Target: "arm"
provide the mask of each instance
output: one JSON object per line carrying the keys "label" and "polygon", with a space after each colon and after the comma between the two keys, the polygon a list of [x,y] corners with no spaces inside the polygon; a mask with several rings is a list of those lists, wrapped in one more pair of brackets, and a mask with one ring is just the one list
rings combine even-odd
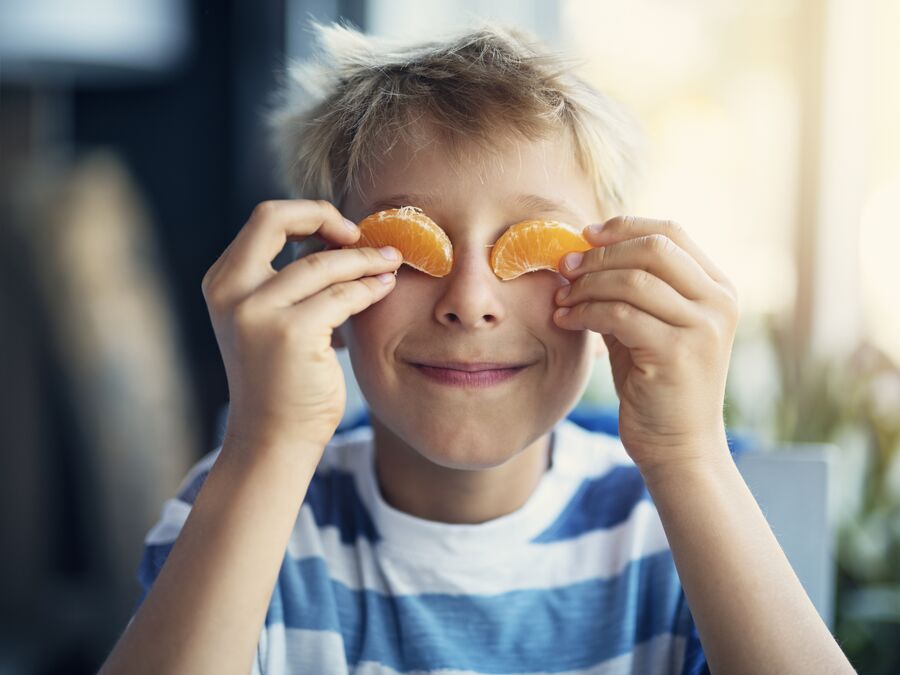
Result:
{"label": "arm", "polygon": [[276,271],[270,265],[289,240],[301,240],[315,232],[332,245],[353,244],[361,234],[334,206],[324,201],[286,200],[261,203],[230,245],[204,276],[202,285],[228,378],[230,405],[225,440],[220,453],[163,568],[142,605],[104,665],[102,674],[250,673],[255,648],[291,532],[316,467],[343,414],[346,400],[343,372],[331,343],[334,328],[383,298],[395,287],[394,273],[402,260],[369,247],[313,253]]}
{"label": "arm", "polygon": [[250,673],[259,635],[290,534],[322,449],[277,446],[247,448],[229,438],[222,449],[163,568],[142,605],[100,671],[101,675],[153,673]]}
{"label": "arm", "polygon": [[725,440],[712,441],[718,461],[670,466],[656,472],[646,472],[643,476],[660,514],[677,569],[712,673],[805,673],[820,675],[854,672],[806,594],[729,454]]}
{"label": "arm", "polygon": [[656,504],[711,670],[723,673],[839,673],[854,672],[803,590],[728,453],[723,416],[726,374],[739,314],[735,287],[676,223],[642,218],[617,217],[583,231],[593,247],[579,258],[566,255],[559,270],[571,283],[557,292],[555,320],[562,328],[599,332],[608,348],[614,383],[620,400],[619,430],[622,443],[640,470]]}

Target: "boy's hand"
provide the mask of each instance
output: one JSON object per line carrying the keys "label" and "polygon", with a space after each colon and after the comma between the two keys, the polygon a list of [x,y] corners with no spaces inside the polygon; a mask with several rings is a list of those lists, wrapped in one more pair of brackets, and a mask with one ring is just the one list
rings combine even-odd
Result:
{"label": "boy's hand", "polygon": [[601,334],[608,347],[614,382],[620,400],[619,429],[622,442],[642,472],[664,463],[703,458],[710,448],[726,448],[723,412],[726,376],[739,313],[735,287],[675,222],[628,217],[611,218],[601,229],[585,228],[584,236],[596,247],[584,253],[580,266],[568,267],[577,254],[567,254],[560,263],[560,272],[572,283],[556,291],[559,308],[553,316],[560,327],[575,330],[589,329]]}
{"label": "boy's hand", "polygon": [[[402,260],[397,250],[395,259],[387,259],[375,248],[339,249],[316,252],[292,262],[276,273],[271,264],[289,240],[301,240],[315,233],[331,244],[346,245],[357,241],[360,232],[327,201],[285,200],[261,202],[238,234],[204,276],[202,287],[226,371],[231,402],[225,437],[236,437],[251,445],[275,441],[280,445],[313,445],[324,449],[336,429],[345,410],[346,394],[343,373],[331,343],[332,331],[347,319],[386,296],[395,286],[394,273]],[[385,273],[386,283],[375,276]]]}

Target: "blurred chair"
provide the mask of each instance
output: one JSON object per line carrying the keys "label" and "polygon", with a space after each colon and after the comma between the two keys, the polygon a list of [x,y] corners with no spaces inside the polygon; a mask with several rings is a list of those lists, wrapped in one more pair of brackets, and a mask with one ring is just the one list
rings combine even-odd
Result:
{"label": "blurred chair", "polygon": [[826,625],[833,630],[833,618],[835,573],[833,529],[829,521],[829,498],[833,458],[838,448],[825,444],[789,444],[765,452],[756,450],[736,455],[736,463],[762,510],[793,568]]}

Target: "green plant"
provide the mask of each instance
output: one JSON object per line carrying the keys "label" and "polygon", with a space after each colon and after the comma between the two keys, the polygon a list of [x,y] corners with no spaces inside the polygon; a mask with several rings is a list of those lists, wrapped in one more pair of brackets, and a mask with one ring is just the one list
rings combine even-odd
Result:
{"label": "green plant", "polygon": [[[725,415],[730,426],[755,422],[754,432],[771,440],[776,451],[779,443],[827,442],[840,448],[835,459],[834,481],[837,579],[835,635],[858,672],[876,675],[900,672],[900,366],[873,345],[861,342],[847,359],[827,359],[813,356],[798,348],[787,325],[773,317],[765,318],[759,333],[768,344],[777,379],[771,399],[760,414],[758,397],[733,395],[728,398]],[[744,409],[758,406],[755,415]]]}

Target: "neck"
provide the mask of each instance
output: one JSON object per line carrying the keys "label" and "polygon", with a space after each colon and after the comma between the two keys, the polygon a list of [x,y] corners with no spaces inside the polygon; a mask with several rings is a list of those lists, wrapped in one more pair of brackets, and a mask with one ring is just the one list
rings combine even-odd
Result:
{"label": "neck", "polygon": [[523,506],[536,488],[544,472],[549,468],[551,453],[551,432],[547,433],[502,464],[494,467],[478,470],[446,468],[427,459],[384,427],[377,419],[372,418],[375,446],[376,477],[384,500],[393,507],[415,517],[439,522],[459,524],[477,524],[509,514]]}

